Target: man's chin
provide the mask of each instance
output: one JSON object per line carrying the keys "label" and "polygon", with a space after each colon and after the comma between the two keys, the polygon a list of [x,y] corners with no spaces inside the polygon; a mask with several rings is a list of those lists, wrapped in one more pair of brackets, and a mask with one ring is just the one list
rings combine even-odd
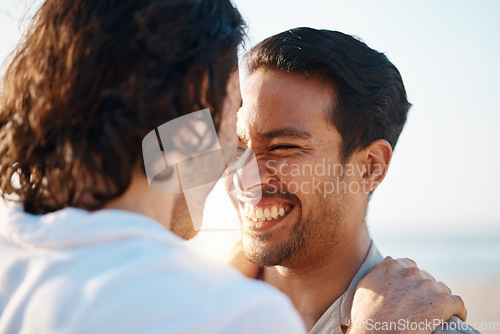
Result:
{"label": "man's chin", "polygon": [[250,236],[243,231],[243,239],[242,241],[244,254],[250,262],[257,264],[262,267],[279,265],[283,263],[283,261],[288,259],[291,255],[287,248],[279,244],[277,245],[270,240],[270,236],[258,235],[261,237],[256,238],[254,232]]}

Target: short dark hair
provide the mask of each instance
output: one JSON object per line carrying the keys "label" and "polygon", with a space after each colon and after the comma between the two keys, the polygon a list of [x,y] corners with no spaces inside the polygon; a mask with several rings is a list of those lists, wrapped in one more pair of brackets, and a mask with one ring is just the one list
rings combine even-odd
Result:
{"label": "short dark hair", "polygon": [[366,44],[355,38],[337,31],[321,30],[303,27],[288,30],[268,38],[257,45],[247,54],[247,62],[250,73],[262,68],[299,74],[318,79],[331,84],[335,92],[333,109],[328,114],[328,119],[336,128],[342,136],[342,158],[345,162],[356,150],[365,148],[376,139],[386,139],[394,149],[407,118],[407,114],[410,107],[400,73],[384,54],[370,48]]}
{"label": "short dark hair", "polygon": [[[24,205],[25,212],[45,213],[71,206],[97,210],[110,200],[119,196],[128,188],[134,168],[140,166],[142,140],[148,132],[166,122],[188,113],[209,107],[216,125],[220,123],[222,106],[230,74],[238,67],[237,50],[243,39],[245,24],[238,10],[227,0],[46,0],[35,15],[4,76],[0,98],[0,191],[3,197],[14,194]],[[203,84],[207,77],[209,83],[208,92],[202,97]]]}

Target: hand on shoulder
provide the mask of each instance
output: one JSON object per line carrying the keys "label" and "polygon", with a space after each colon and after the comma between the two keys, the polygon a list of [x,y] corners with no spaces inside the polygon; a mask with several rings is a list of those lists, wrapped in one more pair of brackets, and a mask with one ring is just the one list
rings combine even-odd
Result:
{"label": "hand on shoulder", "polygon": [[407,259],[394,259],[388,257],[382,262],[374,266],[365,278],[358,284],[352,307],[350,334],[357,334],[372,333],[375,327],[381,328],[385,326],[383,333],[400,333],[401,329],[392,330],[386,326],[390,324],[405,326],[404,324],[431,322],[431,326],[419,326],[418,330],[411,333],[418,334],[431,333],[443,322],[455,315],[466,322],[467,312],[463,300],[458,295],[452,295],[451,290],[443,283],[437,281],[425,271],[419,269],[413,260]]}

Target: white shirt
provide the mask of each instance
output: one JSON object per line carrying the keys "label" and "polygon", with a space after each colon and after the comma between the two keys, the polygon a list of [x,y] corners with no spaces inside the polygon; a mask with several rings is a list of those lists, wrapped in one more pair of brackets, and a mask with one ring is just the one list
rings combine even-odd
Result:
{"label": "white shirt", "polygon": [[187,248],[182,240],[149,218],[129,212],[116,210],[102,210],[92,213],[70,207],[44,216],[27,214],[17,208],[0,213],[0,333],[241,333],[305,333],[304,325],[291,303],[284,295],[264,283],[247,279],[232,269],[197,257]]}

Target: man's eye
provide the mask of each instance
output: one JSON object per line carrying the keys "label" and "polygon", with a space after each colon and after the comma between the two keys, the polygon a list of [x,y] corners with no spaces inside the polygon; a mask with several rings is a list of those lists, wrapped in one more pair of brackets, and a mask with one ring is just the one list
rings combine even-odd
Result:
{"label": "man's eye", "polygon": [[280,150],[286,150],[299,148],[298,146],[290,145],[277,145],[275,146],[274,146],[270,149],[271,151]]}

